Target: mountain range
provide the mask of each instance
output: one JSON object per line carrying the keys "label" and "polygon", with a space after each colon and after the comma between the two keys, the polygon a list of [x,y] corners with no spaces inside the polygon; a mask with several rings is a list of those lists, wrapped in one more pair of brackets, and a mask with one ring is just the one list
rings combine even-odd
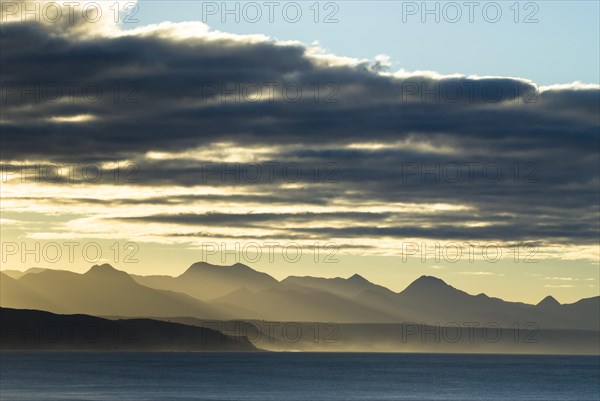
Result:
{"label": "mountain range", "polygon": [[149,276],[131,275],[106,264],[93,266],[85,273],[36,268],[24,272],[5,270],[0,273],[0,305],[6,308],[35,309],[68,314],[81,313],[99,316],[146,317],[164,318],[185,316],[190,318],[227,320],[236,319],[300,322],[371,323],[399,323],[414,322],[433,325],[454,322],[478,322],[482,325],[493,323],[503,327],[532,324],[541,329],[600,330],[600,297],[587,298],[571,304],[562,304],[549,296],[536,305],[507,301],[482,294],[472,295],[451,286],[440,279],[430,276],[421,276],[399,293],[375,284],[356,274],[348,278],[289,277],[281,281],[240,263],[229,266],[221,266],[200,262],[194,264],[179,276]]}

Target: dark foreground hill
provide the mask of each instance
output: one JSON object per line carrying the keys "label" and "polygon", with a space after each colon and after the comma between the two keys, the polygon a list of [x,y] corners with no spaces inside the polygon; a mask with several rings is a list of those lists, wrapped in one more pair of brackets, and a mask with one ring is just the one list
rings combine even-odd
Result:
{"label": "dark foreground hill", "polygon": [[101,351],[258,351],[245,337],[225,335],[216,330],[165,321],[146,319],[111,320],[85,315],[59,315],[43,311],[0,308],[0,350],[78,350]]}

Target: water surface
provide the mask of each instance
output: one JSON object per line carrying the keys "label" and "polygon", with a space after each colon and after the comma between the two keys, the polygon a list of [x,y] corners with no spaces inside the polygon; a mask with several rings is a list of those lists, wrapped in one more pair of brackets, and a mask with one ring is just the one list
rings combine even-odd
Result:
{"label": "water surface", "polygon": [[0,399],[8,401],[59,400],[229,400],[293,401],[324,400],[339,401],[362,400],[541,400],[546,401],[563,400],[584,401],[600,399],[600,357],[556,356],[410,354],[294,353],[96,353],[74,352],[1,352],[0,357]]}

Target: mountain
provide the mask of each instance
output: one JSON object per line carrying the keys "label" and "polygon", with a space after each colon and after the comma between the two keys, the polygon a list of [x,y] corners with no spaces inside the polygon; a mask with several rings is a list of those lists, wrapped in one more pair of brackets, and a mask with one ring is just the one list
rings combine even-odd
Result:
{"label": "mountain", "polygon": [[0,308],[0,349],[5,350],[59,350],[154,351],[257,351],[246,337],[230,336],[215,330],[182,324],[148,319],[109,320],[87,315],[59,315],[43,311]]}
{"label": "mountain", "polygon": [[480,314],[481,310],[487,309],[481,305],[488,302],[489,298],[483,295],[475,297],[453,287],[449,285],[439,278],[423,275],[413,282],[405,289],[398,294],[396,298],[396,303],[410,312],[410,317],[423,319],[428,322],[445,321],[451,321],[455,319],[464,320],[464,316],[471,316],[475,313]]}
{"label": "mountain", "polygon": [[132,276],[107,264],[94,266],[84,274],[55,270],[44,270],[25,274],[16,280],[2,273],[0,303],[4,307],[39,309],[60,313],[83,313],[102,316],[149,317],[188,317],[219,320],[244,319],[287,321],[353,323],[394,323],[411,322],[433,325],[453,322],[460,324],[474,322],[480,325],[498,325],[505,328],[530,326],[542,329],[559,329],[600,330],[600,297],[584,299],[574,303],[562,305],[550,296],[535,305],[506,301],[483,294],[473,295],[456,288],[436,277],[422,276],[397,293],[369,281],[357,274],[347,278],[289,277],[280,282],[267,274],[256,271],[245,265],[219,266],[201,262],[193,264],[180,276]]}
{"label": "mountain", "polygon": [[547,296],[535,306],[539,307],[537,308],[549,309],[553,309],[560,308],[561,304],[553,297],[551,296]]}
{"label": "mountain", "polygon": [[558,310],[559,313],[572,317],[578,324],[580,319],[586,319],[588,324],[587,327],[592,330],[600,331],[600,296],[582,299],[574,303],[561,305],[561,306]]}
{"label": "mountain", "polygon": [[[497,324],[503,327],[512,327],[518,325],[532,324],[540,328],[551,329],[573,329],[598,330],[598,321],[600,313],[600,297],[592,298],[580,304],[566,305],[560,305],[553,297],[546,297],[538,306],[515,302],[509,302],[496,298],[490,297],[485,294],[472,295],[448,285],[442,280],[429,276],[421,276],[398,294],[396,301],[398,306],[407,312],[407,317],[412,321],[432,323],[437,322],[478,322],[482,324]],[[568,310],[578,310],[576,314]]]}
{"label": "mountain", "polygon": [[57,309],[58,307],[54,302],[24,285],[17,280],[9,276],[4,272],[0,272],[0,305],[9,307],[30,308],[37,308],[42,307],[46,309]]}
{"label": "mountain", "polygon": [[252,292],[243,288],[214,301],[224,305],[239,305],[253,312],[244,318],[251,319],[285,321],[309,321],[332,322],[387,322],[396,320],[396,316],[381,310],[376,309],[344,297],[322,291],[299,292],[281,288],[274,288],[256,292]]}
{"label": "mountain", "polygon": [[163,276],[131,276],[139,283],[153,288],[180,292],[208,302],[243,318],[274,320],[366,322],[377,322],[395,320],[394,314],[353,301],[349,297],[369,289],[392,293],[384,287],[377,286],[358,275],[345,279],[340,278],[330,279],[303,277],[289,277],[281,283],[266,273],[258,272],[240,262],[229,266],[221,266],[200,262],[192,265],[184,273],[177,277]]}
{"label": "mountain", "polygon": [[327,292],[337,295],[347,297],[354,297],[366,291],[372,291],[384,294],[393,294],[392,291],[384,287],[374,284],[357,274],[346,279],[337,277],[337,278],[304,277],[292,276],[286,278],[280,283],[291,289],[302,292],[313,291],[315,290]]}
{"label": "mountain", "polygon": [[[378,322],[404,321],[405,312],[396,303],[396,298],[397,294],[385,287],[373,283],[358,274],[345,279],[339,277],[333,278],[305,277],[290,276],[280,283],[287,288],[309,295],[315,292],[323,292],[335,295],[347,300],[348,304],[347,308],[355,308],[358,304],[369,316],[354,318],[348,315],[343,322]],[[341,320],[330,319],[326,321],[342,322]]]}
{"label": "mountain", "polygon": [[239,263],[228,266],[213,265],[205,262],[193,263],[183,274],[176,277],[166,276],[131,276],[140,284],[159,289],[180,292],[204,301],[208,301],[245,287],[252,292],[275,287],[280,283],[268,274],[256,271],[243,264]]}
{"label": "mountain", "polygon": [[33,274],[26,274],[18,280],[2,278],[3,291],[0,295],[1,305],[5,307],[38,309],[61,313],[83,313],[101,316],[106,315],[139,316],[166,316],[183,315],[207,318],[229,318],[228,313],[184,294],[153,289],[139,284],[125,272],[118,270],[107,264],[93,266],[88,272],[81,274],[67,271],[47,270]]}
{"label": "mountain", "polygon": [[13,270],[2,270],[1,272],[7,275],[12,278],[17,279],[18,279],[24,275],[30,273],[38,273],[47,269],[41,268],[33,267],[26,270],[27,271]]}

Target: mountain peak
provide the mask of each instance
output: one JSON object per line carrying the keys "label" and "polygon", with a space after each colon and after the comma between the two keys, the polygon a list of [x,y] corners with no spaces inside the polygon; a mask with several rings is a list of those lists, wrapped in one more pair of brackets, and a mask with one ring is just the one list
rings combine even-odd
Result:
{"label": "mountain peak", "polygon": [[191,273],[197,271],[213,269],[237,269],[252,270],[250,267],[241,263],[237,263],[230,265],[217,265],[209,263],[204,261],[200,261],[192,264],[184,273]]}
{"label": "mountain peak", "polygon": [[446,289],[452,289],[452,287],[442,280],[436,277],[432,276],[422,275],[417,279],[410,284],[403,292],[428,293]]}
{"label": "mountain peak", "polygon": [[47,270],[49,269],[38,267],[31,267],[23,272],[23,274],[35,273],[39,273]]}
{"label": "mountain peak", "polygon": [[207,262],[201,261],[200,262],[196,262],[191,265],[182,275],[192,274],[203,271],[209,270],[215,268],[219,268],[223,266],[214,265]]}
{"label": "mountain peak", "polygon": [[106,262],[105,264],[99,265],[94,265],[84,274],[89,275],[93,275],[114,276],[119,276],[128,275],[126,272],[118,270]]}
{"label": "mountain peak", "polygon": [[436,277],[432,276],[422,275],[411,284],[412,285],[416,284],[423,285],[424,285],[448,286],[446,285],[449,285],[442,280]]}
{"label": "mountain peak", "polygon": [[368,283],[369,281],[360,275],[359,274],[355,274],[353,275],[346,280],[357,282],[359,282]]}
{"label": "mountain peak", "polygon": [[189,268],[189,269],[194,268],[200,268],[211,267],[215,267],[217,266],[204,261],[200,261],[192,264]]}
{"label": "mountain peak", "polygon": [[561,304],[553,297],[549,295],[549,296],[546,297],[536,305],[539,307],[543,307],[547,308],[548,307],[552,307],[561,306]]}
{"label": "mountain peak", "polygon": [[92,270],[98,270],[105,271],[107,270],[112,271],[112,270],[119,271],[116,269],[111,265],[107,263],[103,263],[105,264],[98,265],[94,265],[89,269]]}

